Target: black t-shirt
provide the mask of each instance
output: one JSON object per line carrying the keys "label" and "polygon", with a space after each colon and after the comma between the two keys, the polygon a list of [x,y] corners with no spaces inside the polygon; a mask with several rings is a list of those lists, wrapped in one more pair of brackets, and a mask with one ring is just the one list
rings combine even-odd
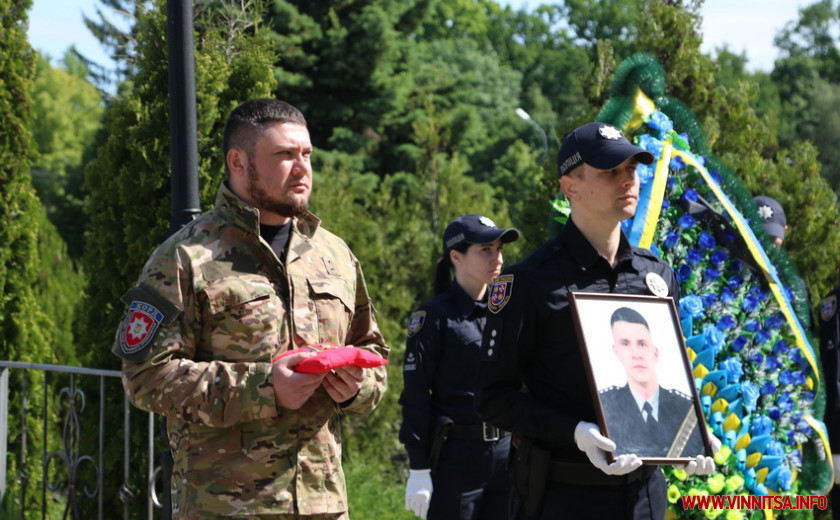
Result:
{"label": "black t-shirt", "polygon": [[271,247],[274,252],[282,262],[285,258],[285,254],[289,239],[292,220],[290,219],[287,223],[277,226],[264,224],[260,223],[260,235]]}

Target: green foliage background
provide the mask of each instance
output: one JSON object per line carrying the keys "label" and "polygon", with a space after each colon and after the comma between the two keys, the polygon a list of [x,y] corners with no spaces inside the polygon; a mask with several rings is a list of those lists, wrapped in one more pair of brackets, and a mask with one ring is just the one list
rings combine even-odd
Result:
{"label": "green foliage background", "polygon": [[[618,63],[639,50],[653,55],[666,69],[665,94],[684,103],[701,120],[706,146],[754,192],[773,196],[786,207],[790,229],[784,248],[810,289],[812,306],[837,282],[839,222],[836,144],[840,129],[831,118],[840,80],[840,48],[830,32],[840,24],[836,2],[821,0],[808,7],[776,37],[782,54],[772,73],[747,73],[744,58],[722,48],[713,57],[700,54],[700,0],[564,0],[517,12],[492,0],[195,0],[194,11],[200,195],[202,208],[209,208],[224,172],[220,148],[224,118],[237,103],[252,97],[272,95],[297,105],[306,114],[316,149],[312,208],[328,228],[345,239],[362,263],[381,326],[392,349],[387,398],[374,414],[346,422],[351,512],[355,518],[412,518],[402,507],[407,458],[397,440],[405,321],[410,311],[431,295],[431,279],[443,228],[450,219],[467,212],[482,213],[523,231],[524,238],[505,251],[508,264],[521,258],[542,243],[557,186],[554,159],[560,139],[571,129],[594,118],[612,94],[609,87]],[[109,349],[122,311],[119,296],[132,285],[146,257],[167,235],[170,211],[168,90],[165,1],[101,0],[106,16],[86,22],[120,64],[117,91],[94,102],[92,95],[99,71],[71,52],[56,69],[36,57],[24,39],[28,1],[0,0],[0,137],[0,354],[6,359],[117,369],[120,365]],[[108,392],[108,431],[122,431],[121,394]],[[122,33],[107,17],[110,8],[130,14],[131,30]],[[514,115],[516,106],[525,108],[547,137],[546,149],[536,127]],[[139,513],[145,486],[139,470],[130,485],[141,492],[131,503]],[[133,427],[134,446],[144,446],[145,428]],[[146,467],[140,450],[133,450],[132,467]],[[106,460],[122,460],[121,446],[108,450]],[[123,508],[111,485],[108,508]],[[121,470],[111,469],[105,481],[122,482]]]}

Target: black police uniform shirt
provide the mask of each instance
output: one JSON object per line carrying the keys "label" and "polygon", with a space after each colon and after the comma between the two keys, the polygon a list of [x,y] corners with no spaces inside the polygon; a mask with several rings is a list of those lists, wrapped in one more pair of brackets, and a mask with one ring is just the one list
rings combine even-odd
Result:
{"label": "black police uniform shirt", "polygon": [[474,389],[481,358],[480,353],[482,336],[487,314],[487,304],[475,301],[454,281],[447,290],[428,301],[412,314],[410,319],[403,372],[404,388],[400,398],[403,420],[399,436],[407,451],[411,469],[430,468],[429,453],[431,429],[437,417],[446,416],[458,424],[480,424],[481,420],[474,409]]}
{"label": "black police uniform shirt", "polygon": [[569,305],[568,292],[576,291],[645,295],[655,295],[650,287],[667,287],[667,295],[679,301],[679,286],[671,268],[650,251],[631,246],[622,231],[617,254],[618,263],[614,269],[593,247],[570,219],[558,235],[522,261],[512,266],[496,280],[491,288],[490,313],[484,333],[482,361],[476,397],[477,412],[487,421],[502,429],[525,435],[551,451],[554,459],[588,463],[585,454],[574,445],[574,429],[580,421],[597,422],[593,402]]}
{"label": "black police uniform shirt", "polygon": [[[676,390],[659,387],[658,393],[651,404],[650,418],[643,414],[642,409],[629,388],[629,384],[606,388],[599,393],[610,438],[616,443],[615,454],[636,454],[643,457],[666,457],[687,415],[695,413],[691,397]],[[673,456],[680,457],[694,457],[705,452],[699,428],[695,420],[687,441]]]}
{"label": "black police uniform shirt", "polygon": [[826,385],[826,404],[825,421],[828,432],[829,440],[832,445],[840,443],[840,312],[838,312],[838,304],[840,304],[840,286],[837,286],[822,300],[819,309],[820,354],[825,375]]}

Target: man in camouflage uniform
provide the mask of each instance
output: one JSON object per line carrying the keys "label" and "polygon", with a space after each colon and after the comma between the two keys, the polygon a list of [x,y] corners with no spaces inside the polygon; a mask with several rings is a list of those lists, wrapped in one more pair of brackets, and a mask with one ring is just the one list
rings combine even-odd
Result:
{"label": "man in camouflage uniform", "polygon": [[123,360],[123,383],[134,406],[167,416],[169,442],[173,453],[172,504],[174,518],[346,519],[348,506],[341,460],[340,416],[344,413],[366,413],[378,405],[386,388],[386,367],[367,369],[351,366],[317,374],[295,373],[294,366],[315,353],[297,353],[272,361],[280,354],[307,344],[328,343],[365,348],[385,358],[389,352],[377,326],[359,263],[342,240],[319,226],[320,221],[307,210],[312,183],[311,144],[304,117],[295,107],[275,99],[256,99],[241,104],[228,116],[223,143],[229,179],[219,187],[215,206],[160,245],[146,263],[136,286],[121,298],[128,307],[113,349]]}

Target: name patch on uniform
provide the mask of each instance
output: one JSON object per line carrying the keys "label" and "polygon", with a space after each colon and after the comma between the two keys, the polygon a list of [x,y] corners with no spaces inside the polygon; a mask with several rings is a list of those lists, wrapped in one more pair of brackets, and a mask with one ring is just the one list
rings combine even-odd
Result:
{"label": "name patch on uniform", "polygon": [[837,300],[836,295],[832,295],[821,301],[820,316],[823,321],[828,321],[832,319],[837,311]]}
{"label": "name patch on uniform", "polygon": [[416,358],[413,352],[409,352],[406,357],[404,366],[402,371],[406,372],[415,371],[417,367],[416,362]]}
{"label": "name patch on uniform", "polygon": [[491,286],[488,307],[492,313],[497,313],[506,305],[510,298],[512,290],[514,275],[510,274],[511,275],[503,275],[496,278]]}
{"label": "name patch on uniform", "polygon": [[412,336],[421,330],[424,324],[426,315],[426,311],[415,311],[410,317],[408,327],[408,336],[411,337]]}

